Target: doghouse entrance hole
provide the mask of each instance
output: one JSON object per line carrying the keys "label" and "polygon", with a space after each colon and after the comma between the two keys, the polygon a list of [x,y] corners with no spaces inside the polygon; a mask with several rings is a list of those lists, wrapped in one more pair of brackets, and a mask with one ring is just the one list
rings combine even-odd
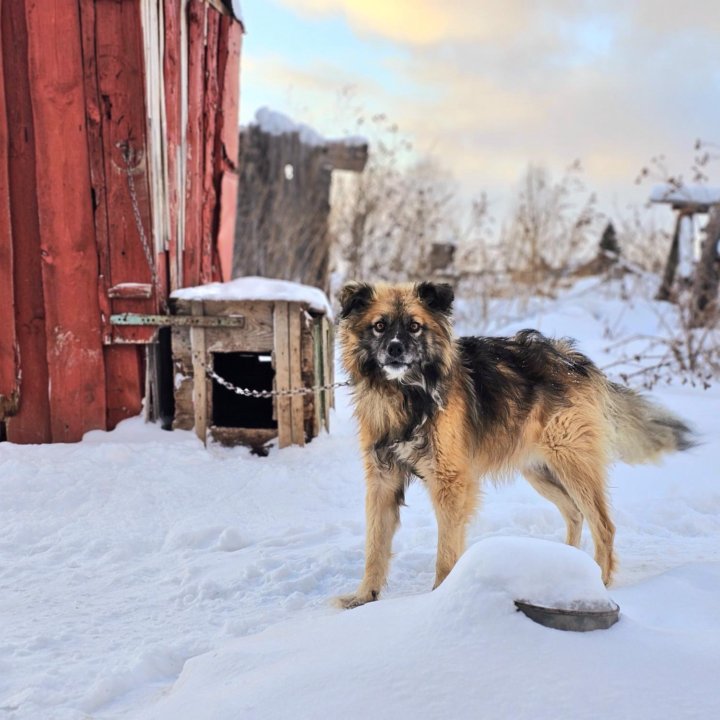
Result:
{"label": "doghouse entrance hole", "polygon": [[[273,417],[273,398],[255,398],[238,395],[212,380],[212,422],[217,427],[271,429],[277,429],[277,422]],[[268,353],[225,352],[227,353],[213,353],[213,367],[217,374],[234,385],[240,387],[255,390],[272,390],[275,372],[272,366],[271,357]]]}

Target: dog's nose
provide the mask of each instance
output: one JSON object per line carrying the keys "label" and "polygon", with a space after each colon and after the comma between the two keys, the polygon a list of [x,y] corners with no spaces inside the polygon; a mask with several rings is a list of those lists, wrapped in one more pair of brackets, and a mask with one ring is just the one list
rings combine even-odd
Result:
{"label": "dog's nose", "polygon": [[404,347],[401,341],[394,339],[388,343],[387,350],[388,355],[393,358],[398,358],[404,353]]}

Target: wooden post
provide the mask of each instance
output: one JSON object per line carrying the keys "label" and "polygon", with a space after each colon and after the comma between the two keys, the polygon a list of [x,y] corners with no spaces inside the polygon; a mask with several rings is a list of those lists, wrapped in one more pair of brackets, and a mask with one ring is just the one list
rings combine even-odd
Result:
{"label": "wooden post", "polygon": [[[324,330],[324,326],[321,321],[313,325],[313,331],[314,385],[318,386],[325,384],[325,361],[323,349]],[[325,418],[327,410],[326,403],[326,392],[317,390],[314,394],[315,432],[319,432]]]}
{"label": "wooden post", "polygon": [[[290,363],[288,339],[289,329],[288,302],[275,302],[273,318],[274,334],[274,343],[273,358],[275,370],[275,391],[287,390],[290,386]],[[275,397],[278,428],[278,441],[280,449],[289,445],[293,442],[292,429],[292,421],[290,397],[286,395],[279,395]]]}
{"label": "wooden post", "polygon": [[[334,359],[333,355],[334,349],[334,327],[325,315],[323,319],[325,358],[324,365],[326,369],[326,375],[325,384],[335,384],[334,363]],[[335,409],[335,397],[334,390],[328,390],[326,407]],[[325,422],[327,431],[329,432],[329,408],[326,414]]]}
{"label": "wooden post", "polygon": [[701,257],[696,269],[692,294],[692,308],[691,327],[698,327],[708,324],[717,312],[718,306],[718,290],[720,283],[720,254],[717,247],[720,242],[720,206],[716,206],[711,209],[705,229],[705,238],[702,248]]}
{"label": "wooden post", "polygon": [[673,286],[680,256],[680,243],[683,223],[686,216],[685,211],[679,210],[677,216],[673,237],[669,254],[666,263],[660,288],[658,290],[655,299],[665,301],[671,299]]}
{"label": "wooden post", "polygon": [[[206,446],[207,442],[207,410],[208,406],[207,389],[208,382],[205,372],[205,366],[207,361],[206,352],[205,327],[191,327],[190,332],[191,349],[193,368],[193,397],[195,429],[197,435]],[[204,315],[203,301],[193,301],[191,315]]]}
{"label": "wooden post", "polygon": [[[301,315],[302,309],[298,304],[290,303],[289,308],[288,340],[290,364],[290,388],[298,389],[303,387],[302,376],[301,329]],[[292,440],[294,444],[302,446],[305,444],[304,417],[304,400],[303,395],[290,395],[291,405],[292,431]]]}

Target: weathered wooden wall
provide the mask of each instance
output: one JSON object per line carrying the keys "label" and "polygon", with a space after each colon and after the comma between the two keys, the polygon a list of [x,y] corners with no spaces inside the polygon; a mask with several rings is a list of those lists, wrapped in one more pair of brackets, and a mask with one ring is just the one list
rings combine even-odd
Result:
{"label": "weathered wooden wall", "polygon": [[233,277],[256,275],[293,281],[317,287],[327,292],[329,288],[329,242],[328,225],[331,178],[333,169],[362,170],[367,159],[367,146],[346,146],[341,143],[313,144],[302,143],[299,132],[272,134],[256,124],[251,124],[240,135],[240,168],[233,271]]}
{"label": "weathered wooden wall", "polygon": [[[243,26],[222,10],[226,6],[201,0],[0,0],[0,422],[6,422],[7,438],[17,442],[75,441],[92,428],[109,428],[140,411],[145,384],[145,344],[154,341],[153,329],[111,325],[111,313],[162,313],[172,289],[229,277],[227,230],[220,235],[223,189],[235,169],[239,57]],[[135,197],[127,179],[131,172]],[[137,228],[135,205],[142,229]]]}

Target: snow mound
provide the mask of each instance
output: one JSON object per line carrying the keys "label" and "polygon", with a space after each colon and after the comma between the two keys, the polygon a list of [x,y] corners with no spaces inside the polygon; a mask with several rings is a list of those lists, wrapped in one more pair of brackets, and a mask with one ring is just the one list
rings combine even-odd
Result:
{"label": "snow mound", "polygon": [[304,303],[317,312],[322,312],[331,317],[332,313],[330,302],[324,292],[314,287],[294,282],[255,276],[247,276],[227,282],[217,282],[204,285],[176,290],[172,293],[171,298],[186,300],[247,301],[282,301]]}
{"label": "snow mound", "polygon": [[[477,668],[509,644],[510,665],[524,667],[543,633],[556,633],[536,626],[515,611],[514,598],[523,596],[551,604],[585,601],[609,603],[596,563],[581,551],[554,542],[512,537],[484,539],[469,549],[443,584],[434,592],[372,603],[357,609],[326,616],[311,616],[274,626],[259,634],[231,642],[216,651],[188,660],[175,685],[142,718],[183,720],[203,716],[208,696],[215,698],[211,718],[354,717],[391,717],[402,708],[402,718],[468,717],[463,696],[449,702],[440,690],[460,677],[463,688],[480,684]],[[436,689],[425,695],[416,693],[417,686]],[[472,659],[458,666],[458,659],[468,653]],[[484,682],[487,691],[498,678]],[[437,702],[428,704],[428,696],[438,696]]]}
{"label": "snow mound", "polygon": [[519,600],[540,606],[568,610],[603,610],[615,607],[602,581],[600,568],[586,552],[561,543],[531,538],[509,537],[494,537],[483,540],[468,549],[439,590],[442,596],[451,595],[456,611],[464,604],[471,605],[477,602],[479,594],[485,594],[489,591],[499,591],[507,595],[512,601]]}

